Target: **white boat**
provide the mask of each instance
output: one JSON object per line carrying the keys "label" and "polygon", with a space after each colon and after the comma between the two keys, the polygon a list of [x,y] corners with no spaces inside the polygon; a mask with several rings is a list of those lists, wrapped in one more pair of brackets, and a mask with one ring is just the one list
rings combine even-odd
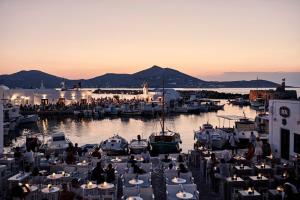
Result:
{"label": "white boat", "polygon": [[203,124],[202,128],[201,125],[198,131],[194,131],[194,137],[200,145],[207,145],[205,144],[210,143],[210,133],[211,135],[214,131],[214,129],[212,125],[208,123],[204,124]]}
{"label": "white boat", "polygon": [[146,139],[141,139],[140,134],[139,136],[138,134],[137,139],[135,139],[131,140],[129,144],[129,149],[131,154],[139,154],[146,150],[147,150],[148,146],[148,143]]}
{"label": "white boat", "polygon": [[110,139],[105,140],[100,143],[100,147],[102,150],[103,151],[107,153],[107,155],[123,155],[128,153],[128,142],[122,137],[118,135],[113,135],[115,136],[108,138]]}
{"label": "white boat", "polygon": [[46,152],[64,152],[71,142],[68,138],[67,139],[64,133],[60,132],[61,133],[55,133],[51,135],[50,139],[41,145],[40,149],[44,150]]}
{"label": "white boat", "polygon": [[19,124],[33,123],[37,122],[39,118],[38,115],[33,114],[31,115],[27,115],[20,117]]}
{"label": "white boat", "polygon": [[214,129],[212,125],[208,123],[204,124],[203,123],[202,129],[200,126],[200,130],[196,131],[194,131],[194,136],[198,143],[198,145],[209,145],[211,148],[216,149],[222,149],[226,143],[227,137],[227,133],[221,129]]}
{"label": "white boat", "polygon": [[259,135],[257,131],[256,132],[255,122],[245,117],[241,118],[237,121],[235,122],[235,126],[234,131],[238,137],[240,141],[240,145],[242,146],[246,146],[249,142],[249,140],[252,132],[257,138]]}

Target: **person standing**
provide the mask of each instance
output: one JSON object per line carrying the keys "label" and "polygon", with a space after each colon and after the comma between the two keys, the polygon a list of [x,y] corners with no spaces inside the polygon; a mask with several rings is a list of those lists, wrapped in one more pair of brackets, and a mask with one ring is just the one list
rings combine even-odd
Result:
{"label": "person standing", "polygon": [[262,147],[263,149],[263,142],[259,139],[261,138],[257,137],[255,148],[255,153],[257,157],[257,161],[260,161],[262,158],[263,152]]}
{"label": "person standing", "polygon": [[237,154],[237,146],[239,142],[239,140],[237,136],[236,137],[236,133],[234,133],[230,136],[229,141],[231,148],[232,152],[232,156],[234,153]]}

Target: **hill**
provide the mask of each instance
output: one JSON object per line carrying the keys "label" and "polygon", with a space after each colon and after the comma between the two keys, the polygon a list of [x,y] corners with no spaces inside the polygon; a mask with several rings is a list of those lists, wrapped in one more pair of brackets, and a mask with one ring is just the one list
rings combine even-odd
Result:
{"label": "hill", "polygon": [[215,81],[205,81],[183,73],[179,71],[169,68],[164,68],[157,66],[153,66],[149,68],[132,74],[119,74],[109,73],[89,79],[74,80],[66,79],[36,70],[22,71],[7,75],[0,75],[0,84],[3,84],[11,88],[39,88],[43,80],[45,88],[55,88],[60,87],[60,83],[64,80],[69,88],[71,87],[79,82],[81,82],[82,87],[120,87],[137,88],[141,87],[143,83],[148,82],[149,86],[153,88],[162,86],[163,79],[165,83],[165,87],[172,88],[199,88],[234,87],[278,87],[276,83],[264,80],[238,81],[227,81],[223,82]]}

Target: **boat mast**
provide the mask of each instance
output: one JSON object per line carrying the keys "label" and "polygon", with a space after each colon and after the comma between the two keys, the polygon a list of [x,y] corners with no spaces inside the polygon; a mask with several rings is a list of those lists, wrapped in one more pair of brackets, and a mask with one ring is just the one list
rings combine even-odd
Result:
{"label": "boat mast", "polygon": [[163,89],[162,102],[163,106],[162,107],[162,133],[164,136],[165,130],[165,90],[164,86],[165,88],[164,83],[164,74],[163,77]]}

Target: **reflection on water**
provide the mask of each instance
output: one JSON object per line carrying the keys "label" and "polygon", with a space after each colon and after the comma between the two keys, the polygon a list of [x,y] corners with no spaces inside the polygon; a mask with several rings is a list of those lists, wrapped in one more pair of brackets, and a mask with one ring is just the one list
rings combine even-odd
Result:
{"label": "reflection on water", "polygon": [[[77,143],[81,145],[89,143],[97,143],[117,133],[127,139],[128,141],[140,134],[145,138],[148,138],[151,133],[160,131],[160,126],[159,119],[129,118],[99,119],[101,120],[93,119],[82,119],[64,118],[60,119],[56,118],[48,118],[40,121],[38,125],[40,132],[48,134],[55,132],[63,132],[70,138],[72,142]],[[250,107],[239,107],[226,104],[223,110],[217,112],[203,113],[199,115],[182,114],[182,115],[171,116],[166,119],[166,127],[169,129],[180,133],[183,142],[182,147],[184,153],[193,148],[193,142],[194,144],[193,130],[197,129],[204,123],[208,122],[215,126],[233,126],[234,124],[217,117],[217,115],[237,115],[242,116],[245,111],[246,116],[254,119],[256,114],[255,110],[250,109]],[[226,101],[222,99],[221,103],[226,103]]]}

